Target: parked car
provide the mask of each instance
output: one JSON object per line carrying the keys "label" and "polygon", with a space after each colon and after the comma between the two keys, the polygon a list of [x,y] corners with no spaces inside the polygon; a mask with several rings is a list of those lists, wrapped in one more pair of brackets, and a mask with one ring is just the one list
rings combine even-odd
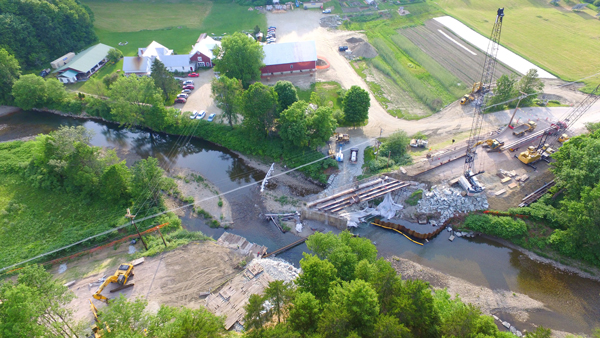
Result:
{"label": "parked car", "polygon": [[268,29],[276,29],[276,26],[269,26]]}
{"label": "parked car", "polygon": [[192,85],[184,85],[182,89],[186,90],[184,89],[194,90],[194,86]]}
{"label": "parked car", "polygon": [[217,114],[213,113],[209,115],[207,120],[208,122],[212,122],[214,119],[216,115]]}
{"label": "parked car", "polygon": [[190,119],[195,119],[198,115],[198,113],[195,109],[191,115],[190,114]]}
{"label": "parked car", "polygon": [[331,13],[331,9],[326,9],[321,13],[326,14],[330,14]]}
{"label": "parked car", "polygon": [[183,80],[183,85],[194,85],[194,81],[192,80],[185,80],[184,82]]}
{"label": "parked car", "polygon": [[182,93],[181,93],[177,95],[177,98],[183,98],[187,99],[188,98],[188,94]]}
{"label": "parked car", "polygon": [[189,72],[188,77],[199,77],[199,74],[197,73],[190,73]]}
{"label": "parked car", "polygon": [[185,103],[188,101],[184,98],[177,98],[174,103]]}
{"label": "parked car", "polygon": [[182,93],[186,93],[187,94],[191,93],[191,90],[189,89],[184,89],[180,92]]}
{"label": "parked car", "polygon": [[206,112],[202,110],[196,117],[196,119],[203,119],[205,117],[206,113]]}
{"label": "parked car", "polygon": [[348,50],[348,46],[339,46],[339,51],[342,52]]}

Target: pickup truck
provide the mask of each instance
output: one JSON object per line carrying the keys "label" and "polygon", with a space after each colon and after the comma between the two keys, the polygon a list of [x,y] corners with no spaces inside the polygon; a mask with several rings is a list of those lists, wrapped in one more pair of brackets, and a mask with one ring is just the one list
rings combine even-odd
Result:
{"label": "pickup truck", "polygon": [[353,163],[357,163],[358,157],[358,153],[359,149],[357,148],[351,148],[350,151],[350,162]]}
{"label": "pickup truck", "polygon": [[338,48],[340,52],[344,52],[344,51],[348,50],[348,46],[339,46],[339,48]]}

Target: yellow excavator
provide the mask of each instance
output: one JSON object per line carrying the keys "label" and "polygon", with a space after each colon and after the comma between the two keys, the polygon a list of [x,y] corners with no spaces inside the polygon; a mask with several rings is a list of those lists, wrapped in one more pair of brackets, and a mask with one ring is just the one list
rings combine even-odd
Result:
{"label": "yellow excavator", "polygon": [[505,143],[496,139],[489,139],[485,140],[482,140],[475,143],[474,147],[484,144],[483,145],[484,148],[487,148],[487,152],[497,151],[501,151],[501,148]]}
{"label": "yellow excavator", "polygon": [[[98,317],[98,311],[91,299],[89,299],[90,305],[91,310],[94,317],[95,323],[96,324],[92,327],[92,331],[94,335],[94,338],[101,338],[102,336],[103,330],[101,327],[102,323],[100,321]],[[107,324],[105,322],[104,324],[107,332],[111,332],[111,331]]]}
{"label": "yellow excavator", "polygon": [[558,138],[558,142],[563,143],[569,140],[571,138],[567,135],[569,134],[564,133]]}
{"label": "yellow excavator", "polygon": [[533,164],[541,160],[545,161],[549,163],[549,157],[554,151],[548,144],[544,144],[544,146],[539,149],[533,146],[528,147],[527,151],[522,152],[517,156],[515,155],[520,161],[526,165],[532,167],[535,171],[536,167]]}
{"label": "yellow excavator", "polygon": [[475,98],[475,94],[481,91],[481,90],[483,86],[481,82],[475,82],[470,93],[466,94],[461,99],[459,104],[464,105],[474,100]]}
{"label": "yellow excavator", "polygon": [[107,297],[103,296],[101,293],[105,287],[111,283],[116,283],[120,285],[120,286],[110,291],[111,292],[116,292],[121,290],[127,288],[134,286],[134,284],[127,284],[127,281],[134,276],[133,271],[134,266],[129,263],[122,263],[117,270],[114,275],[109,277],[99,286],[97,290],[93,295],[95,299],[103,301],[108,302]]}

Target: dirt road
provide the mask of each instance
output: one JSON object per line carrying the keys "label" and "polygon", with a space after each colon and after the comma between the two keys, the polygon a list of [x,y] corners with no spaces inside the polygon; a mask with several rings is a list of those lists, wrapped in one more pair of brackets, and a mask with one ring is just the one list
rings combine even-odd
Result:
{"label": "dirt road", "polygon": [[[148,300],[150,309],[157,311],[160,305],[181,306],[197,308],[204,303],[204,299],[199,297],[200,292],[208,292],[227,281],[241,271],[237,268],[239,263],[245,257],[233,250],[219,246],[211,241],[192,243],[154,257],[146,258],[144,263],[134,268],[134,278],[130,281],[136,285],[131,288],[115,293],[109,291],[117,287],[113,283],[106,287],[102,294],[112,300],[122,294],[129,299],[143,297]],[[89,301],[99,285],[98,279],[104,275],[108,276],[114,273],[120,263],[131,261],[131,256],[127,255],[127,245],[125,244],[115,252],[112,248],[96,253],[91,257],[84,258],[69,264],[67,270],[79,271],[85,277],[76,279],[76,283],[69,288],[77,295],[69,306],[74,310],[74,318],[92,321],[92,317],[89,307]],[[94,304],[100,309],[107,305],[94,299]],[[62,278],[61,274],[57,274],[57,278]]]}
{"label": "dirt road", "polygon": [[[347,45],[346,39],[353,37],[359,37],[367,40],[365,36],[359,32],[352,32],[327,29],[319,26],[319,19],[325,15],[315,11],[296,11],[277,14],[267,13],[268,24],[277,27],[278,42],[316,40],[317,54],[324,57],[330,62],[331,66],[328,70],[317,72],[317,81],[336,81],[347,89],[354,85],[358,86],[370,92],[367,85],[359,75],[353,70],[351,65],[337,49],[338,45]],[[470,129],[472,120],[472,106],[462,106],[456,101],[432,116],[418,121],[408,121],[395,118],[387,113],[371,93],[371,105],[368,125],[362,128],[363,134],[367,137],[378,137],[383,129],[383,135],[388,135],[398,130],[405,130],[409,135],[420,131],[430,136],[433,143],[457,136],[468,137],[463,135]],[[516,117],[522,119],[557,119],[565,113],[569,108],[564,107],[554,108],[541,108],[528,108],[518,111]],[[555,80],[546,82],[545,92],[565,99],[570,102],[579,102],[585,95],[568,88],[558,87],[562,82]],[[484,119],[483,132],[488,132],[508,123],[513,111],[502,111],[497,113],[487,114]],[[584,122],[600,121],[600,101],[579,121],[576,128],[581,128]]]}

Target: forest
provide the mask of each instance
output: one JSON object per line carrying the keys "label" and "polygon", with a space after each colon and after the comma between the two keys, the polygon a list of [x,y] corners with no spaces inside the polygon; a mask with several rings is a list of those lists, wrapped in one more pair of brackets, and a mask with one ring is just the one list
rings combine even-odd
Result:
{"label": "forest", "polygon": [[48,63],[69,52],[78,52],[98,40],[93,28],[94,15],[87,6],[75,0],[26,1],[10,0],[0,0],[0,48],[5,49],[18,60],[22,68],[28,70],[46,68]]}

